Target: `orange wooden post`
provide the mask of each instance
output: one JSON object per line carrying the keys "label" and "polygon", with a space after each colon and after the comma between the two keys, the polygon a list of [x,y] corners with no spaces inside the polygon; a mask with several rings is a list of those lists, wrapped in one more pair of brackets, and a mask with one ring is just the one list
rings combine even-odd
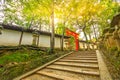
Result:
{"label": "orange wooden post", "polygon": [[79,41],[78,36],[80,35],[68,29],[66,29],[66,35],[69,36],[71,35],[72,36],[75,38],[75,46],[76,44],[75,48],[77,52],[79,49]]}
{"label": "orange wooden post", "polygon": [[77,36],[75,39],[76,47],[76,51],[80,50],[79,49],[79,40]]}

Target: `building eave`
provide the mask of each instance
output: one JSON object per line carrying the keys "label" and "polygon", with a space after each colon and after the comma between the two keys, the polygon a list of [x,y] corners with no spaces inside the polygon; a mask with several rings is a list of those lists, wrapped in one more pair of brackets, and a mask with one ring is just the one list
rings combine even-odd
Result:
{"label": "building eave", "polygon": [[[17,31],[24,32],[33,33],[35,31],[32,29],[26,29],[22,27],[14,25],[6,24],[0,24],[3,28],[4,29],[12,30]],[[52,34],[50,32],[42,31],[37,30],[38,33],[43,35],[47,35],[50,36]],[[55,33],[55,37],[62,37],[62,35],[56,34]],[[71,38],[68,36],[64,36],[64,38]]]}

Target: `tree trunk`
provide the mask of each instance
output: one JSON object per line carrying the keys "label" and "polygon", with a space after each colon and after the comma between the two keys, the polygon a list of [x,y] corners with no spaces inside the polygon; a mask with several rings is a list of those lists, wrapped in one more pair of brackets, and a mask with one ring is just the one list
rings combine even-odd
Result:
{"label": "tree trunk", "polygon": [[92,41],[90,33],[89,35],[88,33],[90,41]]}
{"label": "tree trunk", "polygon": [[40,25],[39,23],[40,27],[39,25],[39,31],[41,31],[41,26],[42,28],[41,23],[42,25],[41,20],[40,18]]}
{"label": "tree trunk", "polygon": [[30,29],[32,25],[33,21],[33,16],[28,27]]}
{"label": "tree trunk", "polygon": [[51,31],[50,28],[50,23],[49,26],[49,33]]}
{"label": "tree trunk", "polygon": [[97,41],[97,37],[94,25],[93,24],[93,29],[96,41]]}
{"label": "tree trunk", "polygon": [[[88,35],[89,35],[90,42],[93,42],[92,41],[90,32]],[[91,48],[92,46],[93,49],[92,44],[92,43],[90,43],[89,47]],[[90,46],[91,46],[91,47],[90,47]]]}
{"label": "tree trunk", "polygon": [[53,0],[52,11],[51,18],[52,22],[51,26],[52,24],[52,28],[51,39],[51,48],[50,53],[53,53],[54,51],[54,40],[55,36],[54,31],[54,0]]}
{"label": "tree trunk", "polygon": [[84,27],[83,31],[87,44],[87,49],[89,49],[88,39],[85,31],[85,29]]}
{"label": "tree trunk", "polygon": [[40,35],[38,33],[38,35],[37,39],[38,37],[37,42],[37,46],[39,46],[39,41]]}
{"label": "tree trunk", "polygon": [[[40,34],[39,32],[37,39],[38,37],[37,42],[37,46],[39,46],[39,44]],[[41,18],[40,20],[40,25],[39,23],[40,27],[39,25],[39,31],[41,31]]]}
{"label": "tree trunk", "polygon": [[65,26],[65,21],[64,23],[63,30],[61,43],[61,49],[63,52],[64,48],[64,38]]}
{"label": "tree trunk", "polygon": [[19,42],[19,46],[20,46],[22,41],[23,36],[23,32],[22,30]]}

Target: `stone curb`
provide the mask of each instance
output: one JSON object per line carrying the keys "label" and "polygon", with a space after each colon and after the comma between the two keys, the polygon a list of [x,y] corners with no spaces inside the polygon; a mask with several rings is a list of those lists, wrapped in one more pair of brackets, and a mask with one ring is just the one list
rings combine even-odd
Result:
{"label": "stone curb", "polygon": [[102,53],[98,50],[96,50],[97,57],[98,59],[98,63],[99,67],[100,75],[101,80],[113,80],[110,74],[104,61],[102,57]]}

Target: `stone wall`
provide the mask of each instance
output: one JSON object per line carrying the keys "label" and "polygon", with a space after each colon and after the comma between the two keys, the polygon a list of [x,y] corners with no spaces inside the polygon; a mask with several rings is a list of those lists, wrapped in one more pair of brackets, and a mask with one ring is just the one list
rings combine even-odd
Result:
{"label": "stone wall", "polygon": [[100,46],[103,45],[107,48],[105,49],[108,49],[114,47],[116,47],[119,51],[120,49],[120,35],[119,37],[120,33],[119,35],[120,28],[117,29],[113,28],[108,28],[104,30],[103,34],[104,35],[100,37],[99,40],[99,44]]}
{"label": "stone wall", "polygon": [[99,48],[104,54],[109,64],[107,64],[111,66],[108,66],[110,72],[112,77],[113,77],[113,80],[120,80],[120,75],[119,77],[120,73],[120,38],[119,34],[120,36],[119,30],[120,32],[120,27],[116,28],[114,27],[110,27],[106,29],[103,31],[103,37],[102,35],[99,39]]}

